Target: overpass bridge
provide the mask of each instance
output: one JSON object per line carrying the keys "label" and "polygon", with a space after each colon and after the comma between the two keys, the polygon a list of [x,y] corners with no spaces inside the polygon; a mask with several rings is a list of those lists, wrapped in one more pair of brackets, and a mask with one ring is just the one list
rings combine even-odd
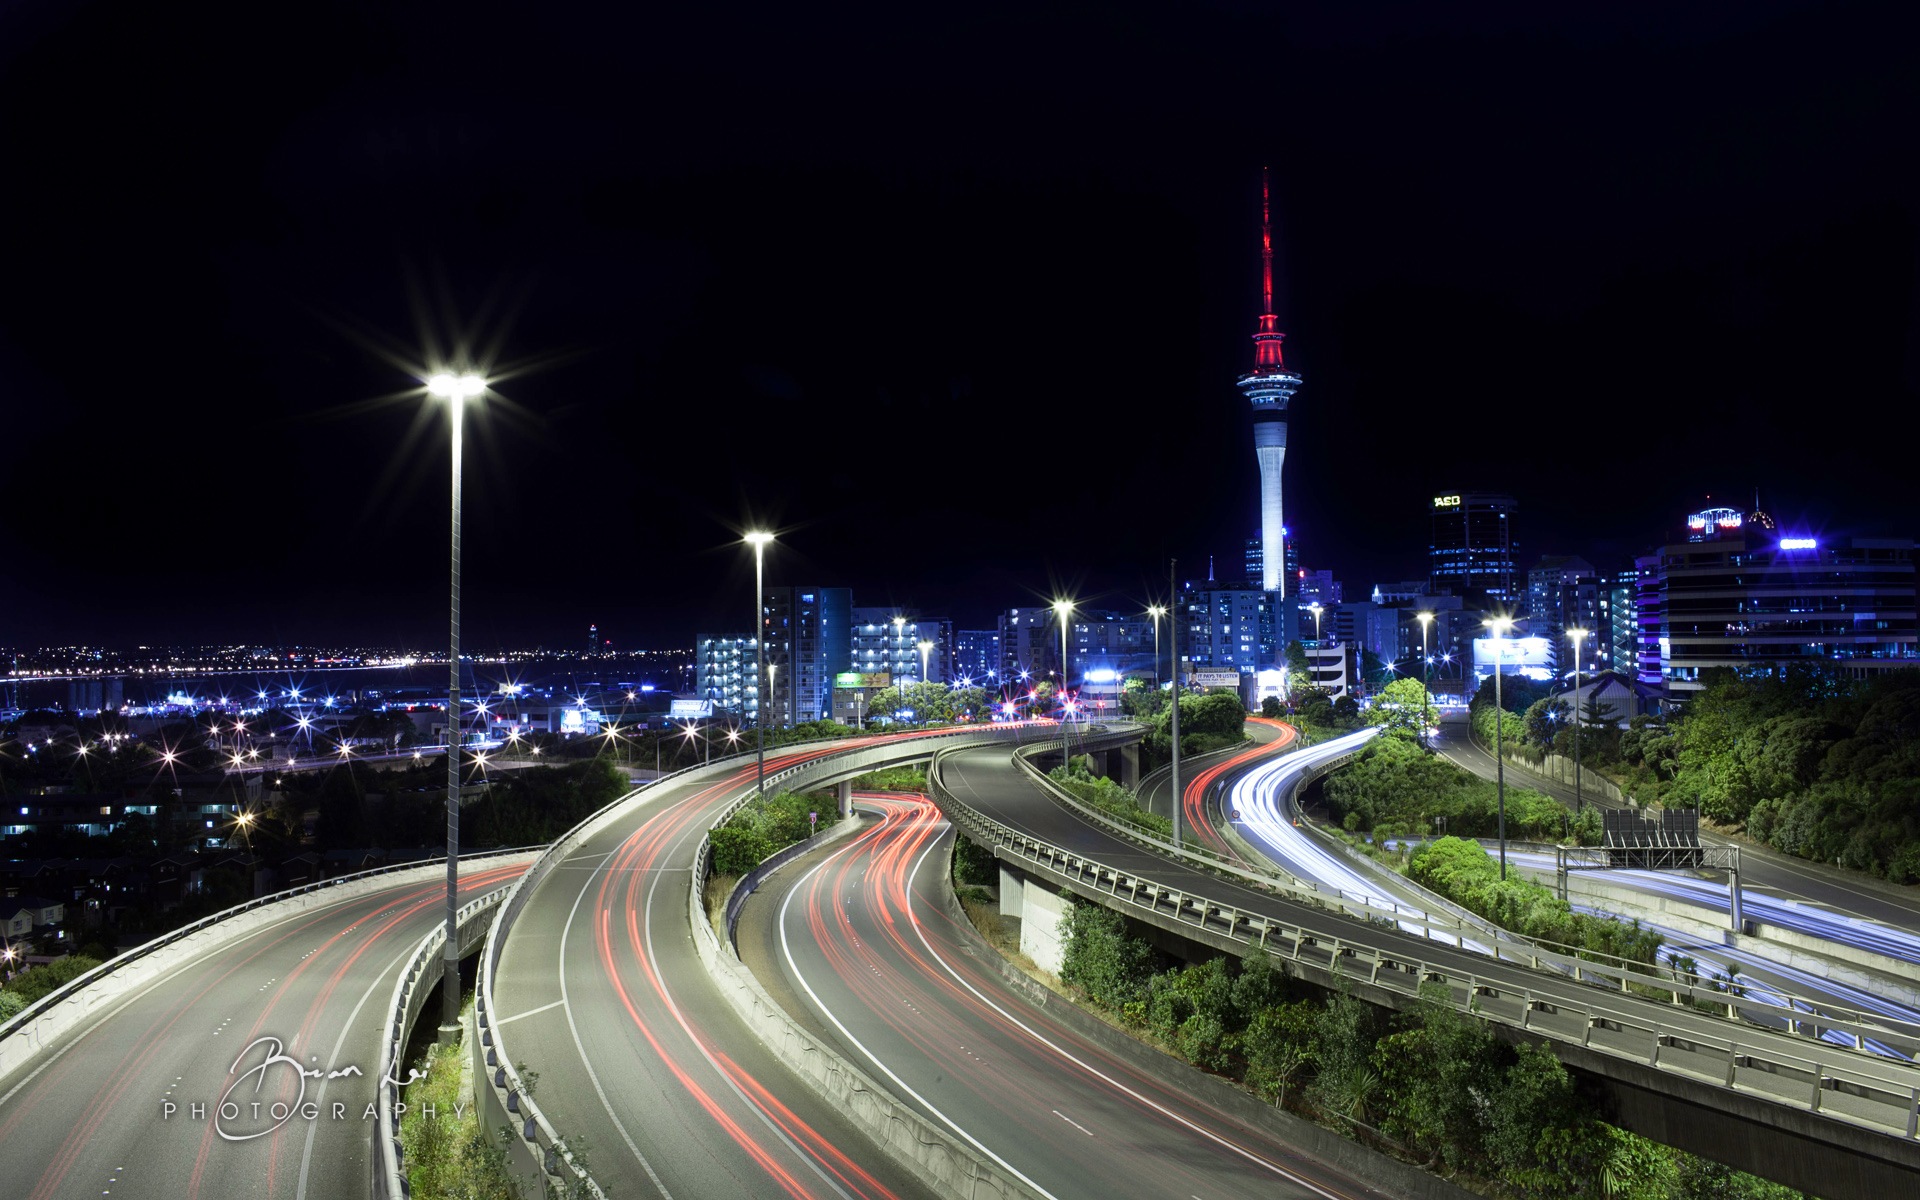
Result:
{"label": "overpass bridge", "polygon": [[1599,1081],[1611,1099],[1615,1120],[1625,1128],[1833,1200],[1867,1200],[1912,1192],[1920,1182],[1920,1070],[1912,1065],[1819,1041],[1826,1031],[1913,1048],[1920,1030],[1867,1014],[1826,1009],[1785,1030],[1753,1022],[1725,996],[1676,973],[1570,957],[1521,939],[1251,870],[1132,831],[1083,808],[1045,780],[1025,756],[999,747],[943,750],[929,774],[933,797],[950,821],[1022,878],[1118,910],[1173,944],[1241,955],[1262,948],[1305,978],[1389,1007],[1407,1007],[1426,981],[1445,982],[1457,1003],[1495,1024],[1505,1036],[1547,1042],[1568,1065]]}

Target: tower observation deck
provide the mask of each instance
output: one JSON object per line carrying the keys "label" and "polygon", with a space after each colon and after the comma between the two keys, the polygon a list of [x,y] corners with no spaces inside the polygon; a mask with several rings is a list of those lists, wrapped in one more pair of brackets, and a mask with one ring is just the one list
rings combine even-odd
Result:
{"label": "tower observation deck", "polygon": [[1287,409],[1294,393],[1302,383],[1302,376],[1284,366],[1282,344],[1285,335],[1278,330],[1273,305],[1272,265],[1273,259],[1270,211],[1270,181],[1263,170],[1262,209],[1263,306],[1255,336],[1256,352],[1253,370],[1239,377],[1237,386],[1254,408],[1254,448],[1260,473],[1262,564],[1261,589],[1285,596],[1285,535],[1282,493],[1282,476],[1287,440]]}

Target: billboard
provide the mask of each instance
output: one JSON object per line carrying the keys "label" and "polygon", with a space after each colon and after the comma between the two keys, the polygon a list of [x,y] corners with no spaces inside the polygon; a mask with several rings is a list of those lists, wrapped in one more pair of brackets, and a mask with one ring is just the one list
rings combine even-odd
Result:
{"label": "billboard", "polygon": [[859,672],[843,672],[835,674],[833,684],[836,689],[883,688],[892,686],[892,678],[889,671],[863,673]]}
{"label": "billboard", "polygon": [[712,717],[712,701],[705,699],[674,699],[670,701],[669,715],[670,719],[707,719]]}
{"label": "billboard", "polygon": [[1193,686],[1205,688],[1219,687],[1237,689],[1240,684],[1240,673],[1236,670],[1222,670],[1196,669],[1191,673],[1189,681]]}

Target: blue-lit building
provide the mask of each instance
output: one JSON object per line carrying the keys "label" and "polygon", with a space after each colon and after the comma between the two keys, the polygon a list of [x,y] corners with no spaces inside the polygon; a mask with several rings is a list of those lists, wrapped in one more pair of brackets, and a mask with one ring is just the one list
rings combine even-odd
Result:
{"label": "blue-lit building", "polygon": [[701,635],[696,642],[696,697],[710,702],[716,714],[729,714],[746,723],[757,722],[760,710],[760,692],[757,680],[757,643],[752,637],[739,635]]}
{"label": "blue-lit building", "polygon": [[1434,592],[1449,590],[1465,598],[1470,606],[1484,598],[1509,606],[1517,600],[1515,560],[1516,544],[1512,535],[1512,517],[1517,505],[1511,496],[1491,493],[1448,493],[1432,497],[1430,504],[1431,534],[1429,552],[1429,579]]}
{"label": "blue-lit building", "polygon": [[1272,595],[1256,587],[1223,585],[1210,581],[1185,583],[1173,616],[1178,624],[1180,661],[1186,670],[1235,670],[1244,674],[1275,665],[1278,658],[1278,629]]}
{"label": "blue-lit building", "polygon": [[763,606],[764,637],[767,648],[769,719],[776,727],[829,719],[832,713],[833,676],[852,668],[851,630],[853,609],[850,588],[783,586],[766,589]]}
{"label": "blue-lit building", "polygon": [[954,635],[953,671],[956,678],[980,683],[998,675],[1001,663],[1000,635],[997,629],[979,629],[975,630],[957,630]]}
{"label": "blue-lit building", "polygon": [[850,627],[850,665],[842,669],[869,674],[887,672],[895,681],[916,682],[923,680],[920,642],[932,642],[932,647],[927,653],[925,679],[931,682],[945,682],[951,678],[953,636],[950,621],[914,616],[889,607],[867,606],[852,608]]}

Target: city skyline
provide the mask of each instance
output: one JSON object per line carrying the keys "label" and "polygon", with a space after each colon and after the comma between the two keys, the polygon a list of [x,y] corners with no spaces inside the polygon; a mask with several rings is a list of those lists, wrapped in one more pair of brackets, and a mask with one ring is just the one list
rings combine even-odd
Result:
{"label": "city skyline", "polygon": [[[1166,32],[1175,61],[1137,96],[1054,105],[1093,69],[1064,59],[1006,89],[898,82],[903,105],[940,136],[904,138],[898,115],[838,110],[833,92],[771,50],[789,30],[774,16],[727,81],[733,104],[681,107],[673,130],[625,128],[655,100],[705,93],[669,63],[627,93],[533,52],[497,98],[400,74],[392,52],[424,35],[417,18],[348,22],[257,67],[226,40],[155,26],[142,54],[91,45],[88,24],[51,11],[14,15],[8,99],[62,114],[4,135],[22,182],[0,202],[12,228],[33,230],[0,317],[0,371],[13,425],[0,453],[17,509],[0,527],[6,642],[249,640],[431,643],[440,620],[442,448],[406,364],[463,324],[522,370],[475,419],[468,491],[467,626],[477,645],[566,644],[591,620],[646,644],[690,644],[708,610],[730,611],[751,584],[735,531],[764,521],[779,531],[768,581],[828,580],[879,602],[974,624],[1004,605],[1062,594],[1114,609],[1160,600],[1168,555],[1196,579],[1210,554],[1231,578],[1260,520],[1246,400],[1233,390],[1262,294],[1252,244],[1260,168],[1272,166],[1276,313],[1311,400],[1292,413],[1284,506],[1305,566],[1363,586],[1419,573],[1432,494],[1479,489],[1513,494],[1522,567],[1542,553],[1630,562],[1713,496],[1744,505],[1756,485],[1784,527],[1909,537],[1919,525],[1893,437],[1845,437],[1845,469],[1804,428],[1830,395],[1868,431],[1917,404],[1913,212],[1896,103],[1855,104],[1843,79],[1912,98],[1893,44],[1784,3],[1725,19],[1543,16],[1518,29],[1490,16],[1381,33],[1337,15],[1217,16]],[[158,89],[155,62],[207,81],[153,97],[181,129],[163,154],[109,117]],[[243,128],[186,119],[216,86],[257,98]],[[1215,77],[1248,44],[1293,63],[1283,81]],[[1083,31],[1105,50],[1135,58],[1160,41],[1120,21]],[[533,15],[529,45],[591,55],[558,19]],[[1080,516],[1124,512],[1127,538],[1072,539]],[[448,50],[484,58],[485,31],[453,29]],[[1712,172],[1676,175],[1666,164],[1707,150]],[[99,152],[71,163],[62,146],[85,131]],[[684,37],[715,34],[700,17],[678,16]],[[1603,479],[1604,505],[1568,499]],[[166,186],[116,187],[124,170]]]}

